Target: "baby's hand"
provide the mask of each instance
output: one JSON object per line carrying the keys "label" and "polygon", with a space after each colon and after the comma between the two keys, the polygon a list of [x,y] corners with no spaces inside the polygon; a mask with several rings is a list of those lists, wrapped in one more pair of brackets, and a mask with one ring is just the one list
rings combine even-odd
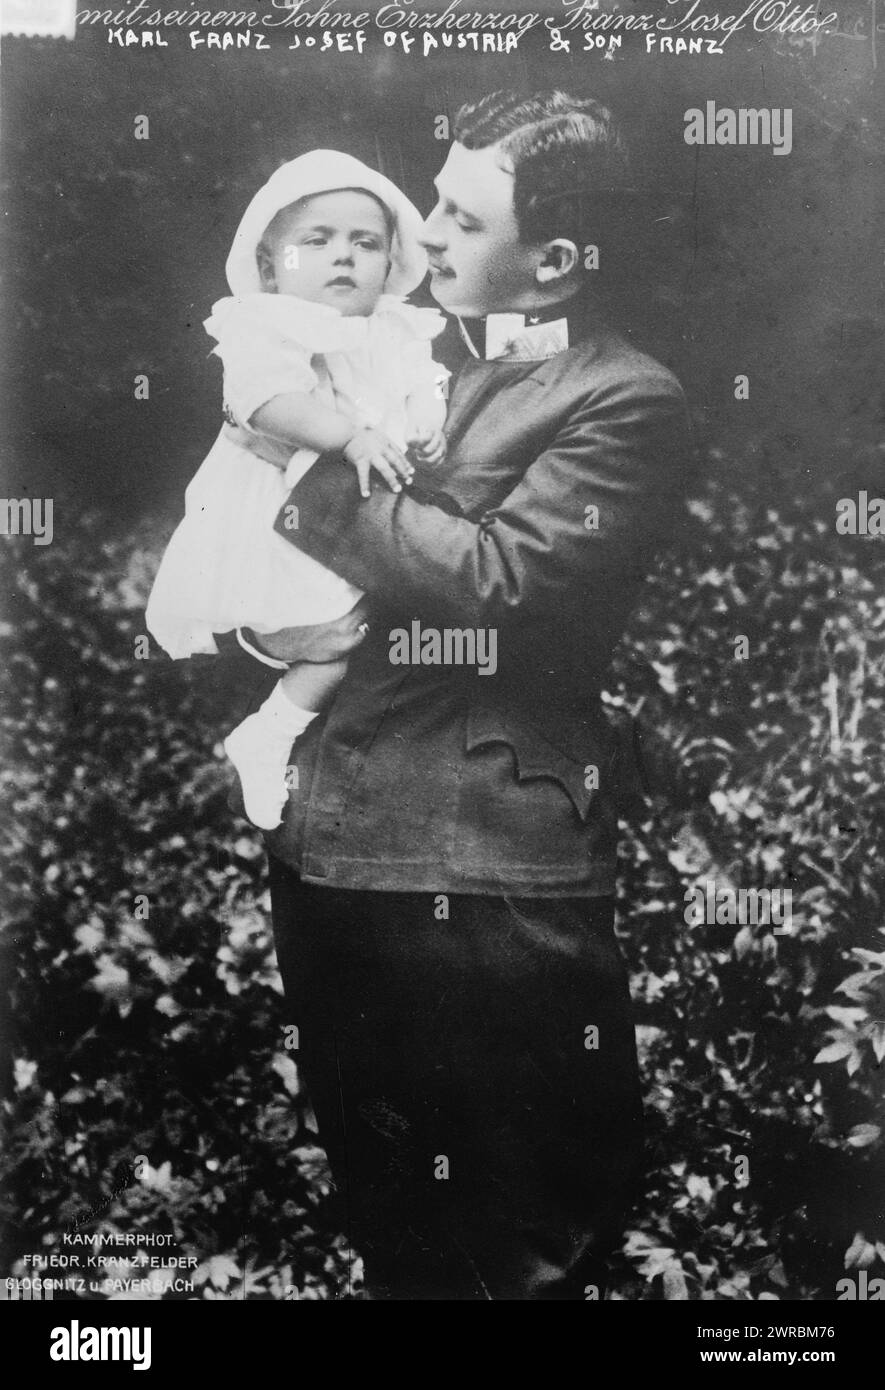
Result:
{"label": "baby's hand", "polygon": [[414,467],[387,437],[373,428],[366,427],[358,430],[349,441],[343,451],[344,457],[355,467],[359,479],[361,495],[368,498],[370,494],[370,472],[374,468],[385,480],[393,492],[401,491],[401,478],[408,486],[413,481]]}
{"label": "baby's hand", "polygon": [[422,430],[416,429],[408,441],[409,449],[419,461],[434,466],[439,464],[445,459],[447,445],[444,433],[441,428],[426,428]]}

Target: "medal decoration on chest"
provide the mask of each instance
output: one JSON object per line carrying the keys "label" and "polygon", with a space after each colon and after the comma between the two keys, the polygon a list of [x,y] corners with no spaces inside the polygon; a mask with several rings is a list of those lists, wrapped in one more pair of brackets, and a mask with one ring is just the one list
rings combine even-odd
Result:
{"label": "medal decoration on chest", "polygon": [[493,354],[489,349],[487,340],[487,358],[496,360],[519,361],[529,361],[544,360],[554,356],[568,348],[569,344],[568,321],[565,317],[546,323],[526,324],[508,339],[502,351]]}
{"label": "medal decoration on chest", "polygon": [[[489,314],[485,320],[485,350],[484,357],[486,361],[531,361],[546,360],[569,347],[569,320],[565,317],[542,323],[538,315],[527,316],[521,313]],[[479,360],[481,356],[463,322],[459,319],[461,334],[472,355]]]}
{"label": "medal decoration on chest", "polygon": [[463,320],[458,317],[458,327],[472,357],[481,361],[544,361],[568,348],[568,318],[556,318],[549,322],[543,322],[537,314],[489,314],[485,319],[485,353],[480,353]]}
{"label": "medal decoration on chest", "polygon": [[503,313],[488,315],[485,322],[486,328],[485,353],[486,360],[495,360],[511,356],[513,347],[520,333],[524,330],[526,321],[524,313]]}

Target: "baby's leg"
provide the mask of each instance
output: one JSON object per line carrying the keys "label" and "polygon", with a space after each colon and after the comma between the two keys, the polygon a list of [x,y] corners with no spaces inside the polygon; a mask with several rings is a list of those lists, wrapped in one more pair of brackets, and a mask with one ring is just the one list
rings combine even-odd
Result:
{"label": "baby's leg", "polygon": [[280,824],[288,796],[286,774],[293,744],[340,685],[347,668],[347,659],[321,663],[302,662],[291,667],[280,679],[263,705],[234,729],[224,742],[225,750],[240,776],[246,813],[251,821],[262,829],[271,830]]}
{"label": "baby's leg", "polygon": [[341,684],[347,669],[347,658],[324,662],[300,662],[293,665],[281,678],[280,684],[287,698],[293,705],[314,713],[319,712]]}

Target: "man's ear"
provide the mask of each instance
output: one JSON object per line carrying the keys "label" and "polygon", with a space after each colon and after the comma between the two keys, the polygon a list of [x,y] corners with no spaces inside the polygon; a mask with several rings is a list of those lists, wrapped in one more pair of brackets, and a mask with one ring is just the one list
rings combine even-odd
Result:
{"label": "man's ear", "polygon": [[260,243],[256,250],[256,257],[260,281],[265,291],[276,291],[276,279],[272,254],[269,249],[264,243]]}
{"label": "man's ear", "polygon": [[548,286],[567,279],[579,264],[579,255],[577,247],[573,241],[561,237],[547,242],[542,249],[542,258],[536,268],[535,277],[539,284]]}

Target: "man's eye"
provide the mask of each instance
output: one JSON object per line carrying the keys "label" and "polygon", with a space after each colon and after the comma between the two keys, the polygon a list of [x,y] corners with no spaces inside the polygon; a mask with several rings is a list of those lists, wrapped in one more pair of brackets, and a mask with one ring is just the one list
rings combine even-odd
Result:
{"label": "man's eye", "polygon": [[309,246],[321,246],[325,244],[325,238],[318,236],[305,238],[302,244]]}
{"label": "man's eye", "polygon": [[478,229],[475,224],[466,222],[460,219],[456,218],[456,224],[461,231],[468,233],[477,231]]}

